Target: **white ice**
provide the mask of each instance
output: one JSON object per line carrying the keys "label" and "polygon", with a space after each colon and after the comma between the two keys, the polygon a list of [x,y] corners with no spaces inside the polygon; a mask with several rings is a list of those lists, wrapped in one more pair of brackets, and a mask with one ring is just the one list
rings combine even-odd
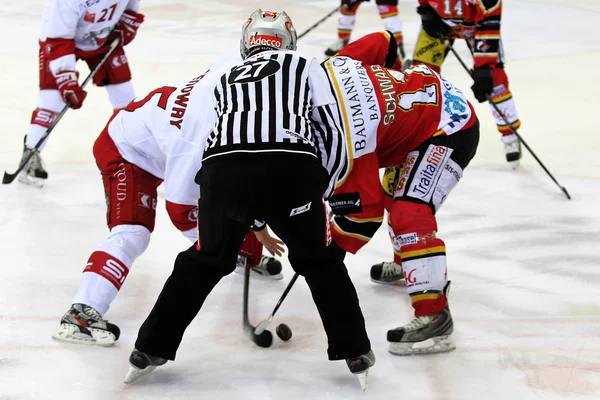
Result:
{"label": "white ice", "polygon": [[[109,116],[110,107],[103,89],[91,88],[83,110],[69,111],[52,136],[44,155],[51,178],[41,191],[15,183],[0,188],[0,400],[77,398],[96,399],[411,399],[419,400],[600,399],[600,156],[600,78],[600,3],[596,0],[505,0],[502,29],[508,58],[507,71],[523,124],[521,134],[574,199],[569,202],[527,152],[519,170],[514,172],[504,163],[502,146],[486,105],[476,105],[482,125],[480,151],[439,214],[440,235],[448,246],[449,276],[453,283],[450,303],[455,322],[456,351],[449,354],[400,358],[387,353],[386,330],[411,321],[412,310],[404,287],[381,287],[369,281],[369,267],[392,256],[385,229],[357,256],[348,256],[347,264],[359,294],[378,363],[369,373],[369,389],[365,395],[343,362],[327,362],[325,336],[306,285],[301,278],[276,316],[272,328],[283,321],[293,329],[293,339],[285,344],[277,339],[271,349],[256,348],[242,333],[242,277],[234,274],[222,280],[188,330],[176,359],[133,385],[122,384],[138,328],[156,300],[177,253],[188,246],[160,207],[151,246],[137,262],[107,317],[121,327],[122,337],[113,348],[84,347],[54,342],[50,336],[70,304],[89,253],[106,236],[104,194],[90,148]],[[337,1],[229,0],[143,0],[142,9],[148,20],[127,50],[138,95],[184,76],[198,75],[237,43],[241,23],[255,8],[288,10],[300,33],[338,5]],[[0,170],[15,170],[37,93],[37,37],[42,6],[39,0],[2,1],[0,12],[1,96]],[[283,282],[251,282],[251,318],[255,324],[268,316],[292,274],[289,264],[285,264]],[[336,17],[332,17],[300,41],[299,48],[318,56],[336,36]],[[412,51],[419,21],[415,11],[416,1],[400,1],[408,51]],[[355,36],[382,28],[373,1],[360,9]],[[444,74],[470,96],[469,79],[451,54],[444,66]],[[459,52],[470,63],[465,45],[460,43]]]}

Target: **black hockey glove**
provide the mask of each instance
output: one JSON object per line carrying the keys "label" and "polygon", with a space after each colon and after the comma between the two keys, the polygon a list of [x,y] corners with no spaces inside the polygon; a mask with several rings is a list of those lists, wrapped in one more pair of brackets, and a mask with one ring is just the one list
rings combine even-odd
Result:
{"label": "black hockey glove", "polygon": [[442,19],[439,15],[431,6],[417,6],[417,13],[421,16],[423,28],[428,35],[434,38],[444,39],[450,31],[449,26],[444,23]]}
{"label": "black hockey glove", "polygon": [[483,66],[474,69],[472,74],[474,82],[471,88],[473,92],[476,99],[481,103],[487,101],[486,95],[491,95],[494,88],[492,74],[492,69],[487,66]]}

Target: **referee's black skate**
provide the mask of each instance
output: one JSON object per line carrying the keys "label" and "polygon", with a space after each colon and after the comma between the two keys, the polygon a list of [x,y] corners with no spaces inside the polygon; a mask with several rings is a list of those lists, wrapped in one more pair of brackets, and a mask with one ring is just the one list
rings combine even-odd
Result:
{"label": "referee's black skate", "polygon": [[362,390],[366,392],[367,385],[367,381],[369,368],[375,364],[376,358],[372,350],[368,350],[370,351],[365,354],[359,356],[347,359],[346,360],[347,365],[351,373],[355,374],[359,380]]}
{"label": "referee's black skate", "polygon": [[93,308],[83,304],[78,303],[71,306],[61,319],[59,329],[51,336],[56,340],[73,343],[106,346],[111,346],[120,337],[120,329],[116,325],[104,320],[100,314]]}
{"label": "referee's black skate", "polygon": [[165,364],[168,360],[163,358],[152,356],[135,349],[134,348],[129,358],[130,368],[124,380],[124,383],[129,384],[141,377],[148,374],[158,367]]}

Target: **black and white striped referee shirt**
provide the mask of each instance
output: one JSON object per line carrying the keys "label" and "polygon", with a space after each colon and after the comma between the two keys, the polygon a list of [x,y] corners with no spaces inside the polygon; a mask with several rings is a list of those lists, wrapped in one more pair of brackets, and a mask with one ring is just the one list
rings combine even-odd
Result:
{"label": "black and white striped referee shirt", "polygon": [[237,153],[284,152],[306,154],[318,157],[329,173],[330,183],[325,194],[326,198],[333,192],[338,176],[342,176],[348,166],[346,142],[342,128],[340,112],[325,72],[314,57],[304,56],[294,51],[270,51],[260,53],[235,66],[222,76],[214,91],[214,101],[217,117],[215,126],[207,140],[203,161]]}

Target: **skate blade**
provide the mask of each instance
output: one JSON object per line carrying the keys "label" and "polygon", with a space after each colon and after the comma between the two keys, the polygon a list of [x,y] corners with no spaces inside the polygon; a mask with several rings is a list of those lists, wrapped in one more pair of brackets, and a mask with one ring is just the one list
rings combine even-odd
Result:
{"label": "skate blade", "polygon": [[129,370],[124,380],[125,385],[126,384],[130,384],[141,377],[147,375],[156,369],[157,366],[149,366],[143,369],[140,369],[131,365],[130,366]]}
{"label": "skate blade", "polygon": [[87,345],[95,345],[105,347],[111,346],[115,343],[116,339],[115,335],[107,331],[91,328],[87,328],[92,334],[92,338],[87,334],[81,332],[77,326],[69,324],[62,324],[59,328],[52,336],[52,338],[58,341]]}
{"label": "skate blade", "polygon": [[45,179],[38,178],[32,177],[25,173],[20,173],[18,176],[18,180],[19,182],[27,185],[30,186],[38,188],[43,188],[43,187],[45,183]]}
{"label": "skate blade", "polygon": [[512,161],[508,162],[511,167],[513,170],[517,170],[519,168],[520,164],[520,160],[515,160],[517,161]]}
{"label": "skate blade", "polygon": [[[448,335],[429,339],[423,342],[401,343],[390,342],[388,351],[392,354],[400,356],[404,356],[429,354],[449,352],[457,349],[450,334]],[[433,342],[434,343],[428,346],[426,344]]]}
{"label": "skate blade", "polygon": [[358,378],[362,391],[365,392],[366,392],[367,388],[367,384],[368,376],[369,369],[366,370],[362,372],[354,374]]}

